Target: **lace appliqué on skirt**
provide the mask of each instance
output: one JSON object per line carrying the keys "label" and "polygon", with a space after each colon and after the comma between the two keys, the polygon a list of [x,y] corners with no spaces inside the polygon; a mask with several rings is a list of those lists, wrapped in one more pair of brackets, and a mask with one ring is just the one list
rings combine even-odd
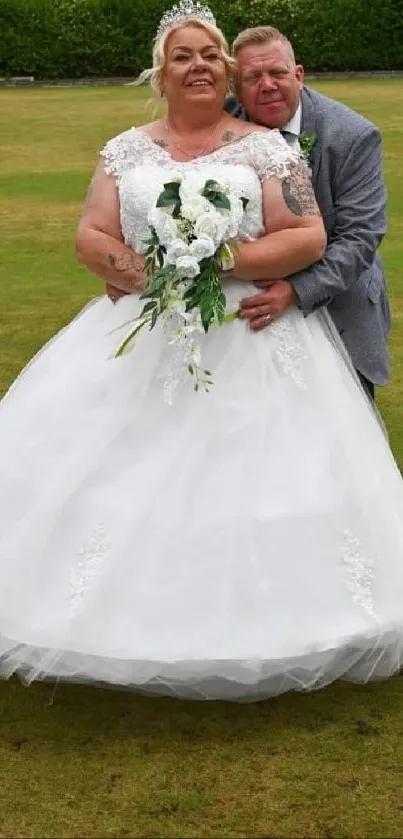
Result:
{"label": "lace appliqu\u00e9 on skirt", "polygon": [[270,327],[272,333],[275,339],[275,347],[274,351],[281,366],[286,374],[291,377],[296,385],[302,389],[306,389],[306,383],[303,371],[303,363],[308,357],[302,345],[296,338],[296,333],[294,328],[286,314],[274,322]]}
{"label": "lace appliqu\u00e9 on skirt", "polygon": [[78,610],[83,600],[86,591],[99,575],[101,566],[109,553],[110,547],[104,528],[100,524],[93,531],[89,539],[79,549],[78,553],[80,558],[71,570],[69,591],[67,596],[70,601],[73,613]]}
{"label": "lace appliqu\u00e9 on skirt", "polygon": [[345,530],[344,534],[342,558],[347,570],[346,584],[352,595],[353,602],[366,611],[366,613],[376,621],[378,621],[377,615],[375,614],[373,602],[373,588],[374,574],[373,565],[369,558],[364,555],[359,541],[349,530]]}

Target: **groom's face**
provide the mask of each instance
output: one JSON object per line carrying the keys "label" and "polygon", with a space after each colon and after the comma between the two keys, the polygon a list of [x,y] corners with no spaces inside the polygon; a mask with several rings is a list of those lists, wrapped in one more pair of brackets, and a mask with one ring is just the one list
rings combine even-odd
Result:
{"label": "groom's face", "polygon": [[275,41],[265,44],[254,44],[246,45],[240,49],[237,56],[238,70],[236,91],[239,99],[252,121],[270,128],[282,128],[291,118],[295,113],[298,106],[300,94],[303,85],[304,73],[302,66],[294,64],[288,49],[287,44],[280,41]]}

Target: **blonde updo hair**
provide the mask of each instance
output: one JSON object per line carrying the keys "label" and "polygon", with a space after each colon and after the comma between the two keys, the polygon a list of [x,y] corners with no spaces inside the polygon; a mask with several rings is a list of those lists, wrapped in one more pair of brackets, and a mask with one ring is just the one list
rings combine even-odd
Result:
{"label": "blonde updo hair", "polygon": [[166,62],[166,52],[169,39],[174,33],[182,28],[192,26],[203,30],[210,35],[220,49],[222,58],[226,69],[229,89],[236,70],[236,61],[231,57],[228,44],[223,34],[219,28],[212,24],[197,18],[191,17],[183,21],[178,22],[166,30],[159,39],[155,40],[152,54],[153,64],[152,68],[144,70],[138,78],[137,83],[140,84],[147,82],[151,87],[159,96],[163,96],[162,80],[164,69]]}

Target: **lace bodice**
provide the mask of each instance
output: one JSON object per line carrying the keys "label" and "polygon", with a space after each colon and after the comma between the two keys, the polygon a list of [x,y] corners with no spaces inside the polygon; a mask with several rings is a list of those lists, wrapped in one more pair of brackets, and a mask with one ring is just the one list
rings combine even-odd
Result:
{"label": "lace bodice", "polygon": [[105,162],[105,171],[116,176],[119,190],[122,233],[126,244],[139,252],[144,250],[144,240],[148,238],[149,232],[147,221],[148,214],[167,180],[184,171],[202,170],[207,178],[224,178],[239,187],[243,195],[248,198],[248,203],[238,236],[245,240],[257,238],[263,231],[261,183],[265,178],[273,176],[283,178],[288,175],[291,163],[300,161],[299,152],[290,148],[277,130],[266,132],[253,132],[205,156],[186,162],[175,162],[166,150],[155,144],[145,132],[132,128],[109,141],[101,152]]}

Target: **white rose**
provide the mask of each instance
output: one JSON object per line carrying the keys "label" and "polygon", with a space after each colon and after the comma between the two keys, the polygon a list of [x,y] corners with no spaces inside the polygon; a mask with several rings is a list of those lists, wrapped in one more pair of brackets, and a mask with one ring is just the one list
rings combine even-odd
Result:
{"label": "white rose", "polygon": [[198,196],[200,196],[205,186],[206,180],[205,176],[200,173],[195,172],[185,175],[181,182],[179,190],[179,196],[182,203],[187,203]]}
{"label": "white rose", "polygon": [[192,222],[195,222],[199,216],[208,212],[209,212],[212,207],[211,203],[207,199],[200,195],[195,195],[193,196],[189,196],[186,200],[182,202],[180,212],[182,216]]}
{"label": "white rose", "polygon": [[170,214],[168,214],[159,208],[153,208],[149,214],[148,219],[149,224],[154,228],[160,244],[164,245],[168,245],[178,237],[178,229],[175,221]]}
{"label": "white rose", "polygon": [[214,255],[216,248],[215,244],[212,238],[205,236],[207,237],[201,237],[193,241],[189,246],[189,254],[193,257],[199,262],[203,259],[208,258]]}
{"label": "white rose", "polygon": [[167,249],[166,258],[166,264],[175,265],[177,261],[180,257],[185,257],[189,255],[189,248],[187,244],[181,239],[175,238],[169,245]]}
{"label": "white rose", "polygon": [[193,280],[200,272],[200,268],[197,260],[193,257],[188,255],[179,257],[176,261],[176,270],[177,276],[181,279]]}
{"label": "white rose", "polygon": [[206,213],[198,217],[194,226],[194,233],[197,238],[211,238],[217,247],[220,244],[225,240],[226,236],[225,236],[228,225],[228,218],[214,210],[212,212]]}

